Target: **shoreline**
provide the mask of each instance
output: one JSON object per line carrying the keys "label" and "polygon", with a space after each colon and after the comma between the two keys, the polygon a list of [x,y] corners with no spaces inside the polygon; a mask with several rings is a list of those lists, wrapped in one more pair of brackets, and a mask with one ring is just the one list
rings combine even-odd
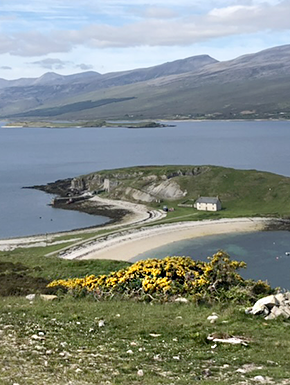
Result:
{"label": "shoreline", "polygon": [[155,221],[166,217],[166,214],[160,210],[149,210],[146,205],[124,201],[101,198],[97,196],[80,203],[75,203],[75,207],[67,206],[63,209],[73,209],[79,211],[87,212],[81,204],[84,203],[89,209],[91,215],[104,215],[111,219],[107,223],[94,226],[52,233],[40,234],[0,239],[0,251],[11,251],[17,248],[44,247],[63,243],[63,241],[58,241],[57,239],[64,236],[72,236],[71,240],[77,242],[82,240],[78,236],[85,233],[96,232],[99,230],[117,230],[127,226],[136,226]]}
{"label": "shoreline", "polygon": [[[173,222],[166,224],[153,224],[168,215],[161,210],[150,210],[146,205],[124,201],[102,198],[95,196],[87,200],[85,204],[96,210],[105,210],[113,216],[112,212],[118,213],[118,218],[105,224],[94,227],[63,232],[17,238],[4,239],[0,240],[0,251],[11,251],[18,248],[43,247],[55,245],[67,242],[73,242],[71,246],[66,246],[59,250],[48,254],[46,256],[54,255],[64,259],[106,259],[128,261],[132,261],[141,254],[168,244],[188,239],[221,234],[251,232],[273,230],[290,230],[290,221],[276,218],[255,217],[227,218],[222,219],[179,222]],[[80,235],[84,233],[93,232],[99,230],[108,230],[107,234],[101,235],[97,233],[87,240],[83,240]],[[63,236],[70,236],[71,238],[65,241],[58,239]],[[153,226],[144,227],[148,224]]]}
{"label": "shoreline", "polygon": [[84,244],[77,249],[67,250],[59,255],[63,259],[76,259],[80,260],[87,259],[106,259],[127,261],[131,261],[139,255],[143,253],[165,245],[187,239],[227,233],[236,233],[262,231],[267,229],[269,225],[273,224],[273,219],[263,218],[236,218],[232,219],[226,219],[171,223],[171,224],[153,226],[149,228],[134,229],[102,237],[86,245]]}

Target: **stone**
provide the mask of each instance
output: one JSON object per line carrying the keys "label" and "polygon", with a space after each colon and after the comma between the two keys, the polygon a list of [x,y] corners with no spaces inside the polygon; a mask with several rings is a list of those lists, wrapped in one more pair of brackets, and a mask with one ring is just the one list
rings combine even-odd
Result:
{"label": "stone", "polygon": [[282,310],[283,314],[286,318],[290,318],[290,305],[287,305],[283,306],[281,310]]}
{"label": "stone", "polygon": [[139,376],[143,376],[144,374],[144,373],[142,369],[139,369],[137,372],[138,377]]}
{"label": "stone", "polygon": [[206,378],[211,376],[212,374],[211,370],[209,368],[205,368],[207,369],[204,369],[202,373],[205,378],[206,376]]}
{"label": "stone", "polygon": [[105,325],[105,321],[104,320],[100,320],[98,323],[99,328],[100,327],[104,327]]}
{"label": "stone", "polygon": [[246,346],[248,345],[247,341],[244,339],[237,337],[221,338],[216,338],[215,336],[209,335],[207,338],[207,340],[214,342],[224,343],[229,344],[235,345],[240,344]]}
{"label": "stone", "polygon": [[260,375],[256,376],[252,379],[256,382],[265,383],[267,382],[266,378]]}
{"label": "stone", "polygon": [[290,318],[290,302],[289,300],[290,296],[290,292],[285,293],[281,293],[265,297],[257,301],[252,308],[245,309],[245,314],[263,314],[266,320],[270,320],[282,316],[286,318]]}
{"label": "stone", "polygon": [[182,297],[178,297],[180,298],[176,298],[175,301],[176,302],[184,303],[188,303],[189,302],[186,298]]}
{"label": "stone", "polygon": [[55,295],[40,294],[40,298],[45,301],[51,301],[56,299],[59,298]]}
{"label": "stone", "polygon": [[275,295],[275,297],[278,302],[280,306],[285,304],[286,297],[285,296],[283,293],[278,293],[280,294]]}
{"label": "stone", "polygon": [[219,317],[216,313],[212,313],[212,315],[208,316],[207,319],[208,321],[209,319],[210,323],[215,323],[216,321]]}
{"label": "stone", "polygon": [[269,296],[262,298],[255,303],[251,311],[252,314],[259,314],[267,312],[266,316],[267,315],[270,313],[266,311],[274,307],[272,306],[279,305],[279,302],[274,295],[271,295]]}
{"label": "stone", "polygon": [[285,294],[284,292],[284,296],[285,300],[290,302],[290,292],[286,292]]}
{"label": "stone", "polygon": [[31,301],[35,300],[36,296],[36,294],[29,294],[28,296],[27,294],[25,298]]}

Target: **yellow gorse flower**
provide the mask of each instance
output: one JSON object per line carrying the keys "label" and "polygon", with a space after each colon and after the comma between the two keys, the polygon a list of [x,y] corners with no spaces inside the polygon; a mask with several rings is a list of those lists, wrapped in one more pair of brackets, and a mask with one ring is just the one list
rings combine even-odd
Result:
{"label": "yellow gorse flower", "polygon": [[173,256],[162,259],[157,258],[138,261],[126,268],[106,275],[90,275],[83,278],[73,278],[65,280],[55,280],[47,286],[52,287],[60,286],[70,290],[85,290],[89,292],[93,292],[97,290],[119,292],[119,293],[141,291],[152,294],[156,293],[177,294],[192,294],[199,293],[206,290],[213,284],[222,283],[225,287],[232,282],[241,283],[243,280],[236,270],[245,266],[245,262],[231,261],[226,253],[220,251],[209,258],[209,262],[195,261],[188,257]]}

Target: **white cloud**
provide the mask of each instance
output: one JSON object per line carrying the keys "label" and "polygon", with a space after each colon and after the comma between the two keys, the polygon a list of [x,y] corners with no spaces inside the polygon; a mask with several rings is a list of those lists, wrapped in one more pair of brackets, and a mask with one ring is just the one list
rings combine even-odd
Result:
{"label": "white cloud", "polygon": [[[78,68],[82,70],[94,69],[100,72],[154,65],[166,61],[194,55],[193,49],[197,48],[198,54],[216,52],[225,57],[240,53],[247,53],[253,45],[253,51],[275,45],[284,42],[290,42],[290,0],[178,0],[112,0],[51,0],[47,2],[40,0],[1,0],[0,31],[0,58],[2,66],[12,67],[15,74],[26,74],[25,67],[39,69],[57,69],[68,72]],[[29,67],[27,63],[27,57],[33,58],[35,65]],[[225,40],[230,48],[224,45]],[[90,64],[85,63],[94,63],[94,68]],[[52,59],[55,55],[59,59]]]}
{"label": "white cloud", "polygon": [[170,19],[175,18],[179,16],[178,12],[172,9],[163,7],[149,7],[142,10],[136,10],[138,9],[133,10],[133,12],[141,17],[145,18],[164,19]]}
{"label": "white cloud", "polygon": [[64,69],[70,62],[61,60],[56,58],[48,58],[46,59],[45,59],[37,61],[30,63],[31,64],[39,66],[46,69],[53,70],[57,70]]}
{"label": "white cloud", "polygon": [[[78,45],[83,45],[93,48],[152,46],[189,45],[197,42],[244,33],[255,33],[259,31],[290,29],[290,2],[285,1],[278,4],[261,3],[254,5],[254,1],[247,5],[239,4],[211,9],[207,14],[198,15],[189,13],[176,20],[166,19],[177,15],[176,11],[167,7],[163,8],[154,7],[144,8],[139,12],[146,17],[131,23],[93,23],[77,29],[64,27],[47,31],[25,31],[20,34],[16,33],[7,35],[3,31],[0,36],[0,53],[8,52],[13,55],[22,56],[38,56],[61,52],[68,52]],[[115,2],[111,0],[108,3],[112,6]],[[123,0],[122,5],[130,3]],[[53,1],[54,5],[62,3]],[[182,4],[189,3],[183,0]],[[135,6],[139,1],[134,1]],[[46,7],[41,5],[41,9]]]}
{"label": "white cloud", "polygon": [[75,67],[85,71],[86,70],[90,70],[94,68],[92,65],[87,65],[89,64],[80,63],[82,64],[77,64]]}
{"label": "white cloud", "polygon": [[235,14],[243,12],[254,12],[257,10],[257,6],[233,5],[235,6],[231,6],[223,8],[215,8],[211,11],[210,11],[208,15],[211,16],[218,18],[226,18],[233,17]]}

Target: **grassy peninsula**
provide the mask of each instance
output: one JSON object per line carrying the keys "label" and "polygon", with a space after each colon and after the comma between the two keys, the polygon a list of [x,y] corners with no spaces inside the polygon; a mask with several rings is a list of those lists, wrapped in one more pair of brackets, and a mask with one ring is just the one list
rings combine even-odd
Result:
{"label": "grassy peninsula", "polygon": [[[79,194],[85,191],[96,192],[101,196],[113,199],[118,199],[141,203],[156,209],[161,209],[166,206],[175,210],[168,212],[166,223],[174,221],[262,216],[290,219],[290,178],[267,172],[252,170],[243,170],[214,166],[183,166],[154,166],[134,167],[100,171],[68,180],[64,184],[60,181],[43,186],[36,187],[51,193],[65,195],[73,190]],[[201,196],[210,197],[219,197],[222,203],[222,210],[215,212],[198,211],[192,207],[196,199]],[[67,207],[85,209],[86,204]],[[108,188],[104,189],[104,181],[107,181]]]}

